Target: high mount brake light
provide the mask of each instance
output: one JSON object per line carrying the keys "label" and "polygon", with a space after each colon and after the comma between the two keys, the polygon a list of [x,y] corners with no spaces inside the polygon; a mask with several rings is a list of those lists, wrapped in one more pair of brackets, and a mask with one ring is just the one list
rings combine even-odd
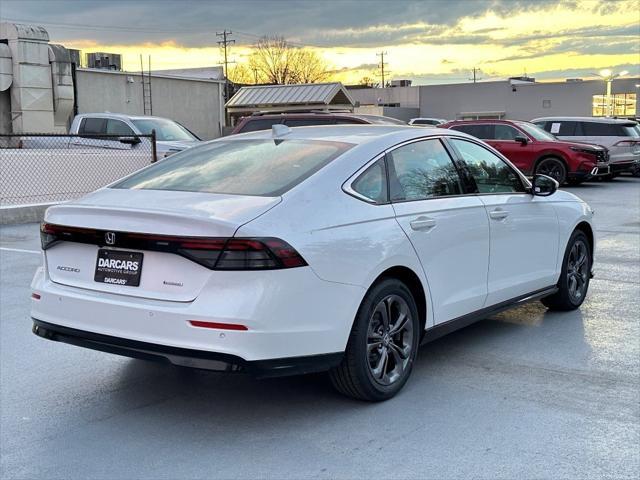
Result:
{"label": "high mount brake light", "polygon": [[[130,249],[158,251],[177,254],[213,270],[251,270],[280,269],[307,266],[306,262],[294,248],[283,240],[271,237],[259,238],[229,238],[185,237],[138,233],[118,232],[71,227],[42,223],[41,228],[41,240],[43,251],[60,241],[65,241]],[[106,245],[105,233],[115,233],[115,239],[112,244]]]}

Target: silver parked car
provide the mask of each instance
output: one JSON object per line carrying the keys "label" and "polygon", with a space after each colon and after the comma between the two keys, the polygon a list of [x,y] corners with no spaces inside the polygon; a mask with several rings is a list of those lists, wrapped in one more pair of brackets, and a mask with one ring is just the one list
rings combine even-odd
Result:
{"label": "silver parked car", "polygon": [[[154,130],[156,134],[156,140],[157,154],[159,159],[193,146],[198,144],[202,141],[193,133],[185,127],[174,121],[166,118],[150,116],[109,113],[87,113],[76,115],[69,130],[70,134],[79,134],[84,137],[73,141],[74,146],[99,146],[107,148],[128,148],[116,140],[109,140],[99,136],[109,134],[125,137],[149,134]],[[96,135],[95,139],[91,139],[91,135]]]}
{"label": "silver parked car", "polygon": [[600,117],[545,117],[532,120],[532,122],[562,140],[585,142],[601,145],[609,149],[610,159],[609,163],[611,171],[609,178],[613,178],[623,172],[630,172],[636,174],[640,169],[640,125],[634,120]]}

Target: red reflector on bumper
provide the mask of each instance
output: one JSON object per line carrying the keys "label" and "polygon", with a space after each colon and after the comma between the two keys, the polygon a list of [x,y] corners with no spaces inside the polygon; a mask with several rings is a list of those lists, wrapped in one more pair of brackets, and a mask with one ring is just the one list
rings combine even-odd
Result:
{"label": "red reflector on bumper", "polygon": [[249,329],[246,326],[238,324],[232,324],[212,322],[190,320],[189,322],[192,326],[204,328],[232,330],[245,331]]}
{"label": "red reflector on bumper", "polygon": [[33,298],[31,299],[39,300],[41,299],[41,295],[37,293],[32,293],[31,297]]}

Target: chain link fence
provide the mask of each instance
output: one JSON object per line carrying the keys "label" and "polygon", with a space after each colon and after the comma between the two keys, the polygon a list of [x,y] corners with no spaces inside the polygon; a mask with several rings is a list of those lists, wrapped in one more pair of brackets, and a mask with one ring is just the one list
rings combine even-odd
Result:
{"label": "chain link fence", "polygon": [[64,201],[77,198],[111,183],[157,161],[155,133],[148,135],[123,136],[111,135],[90,135],[44,134],[0,134],[0,207],[38,204]]}

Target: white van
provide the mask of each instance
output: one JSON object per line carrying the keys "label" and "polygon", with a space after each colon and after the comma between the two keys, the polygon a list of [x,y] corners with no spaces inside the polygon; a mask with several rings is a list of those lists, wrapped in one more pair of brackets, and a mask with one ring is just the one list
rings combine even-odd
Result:
{"label": "white van", "polygon": [[563,140],[593,143],[609,148],[610,159],[609,163],[611,171],[610,179],[624,172],[631,172],[637,175],[640,170],[640,125],[633,120],[602,117],[543,117],[530,121],[548,132]]}

